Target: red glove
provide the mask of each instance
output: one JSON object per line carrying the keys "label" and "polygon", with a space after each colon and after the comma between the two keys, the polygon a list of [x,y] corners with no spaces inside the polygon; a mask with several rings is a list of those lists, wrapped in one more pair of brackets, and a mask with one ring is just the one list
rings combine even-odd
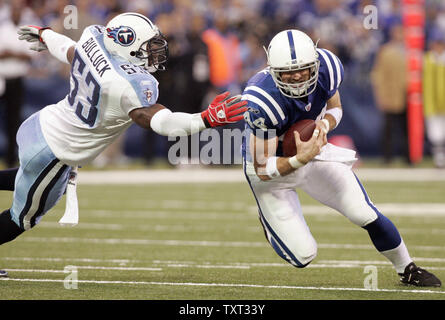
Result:
{"label": "red glove", "polygon": [[31,43],[30,49],[39,52],[48,49],[46,45],[40,35],[44,31],[42,30],[50,29],[52,28],[47,27],[42,27],[30,25],[25,25],[27,26],[21,26],[17,32],[19,36],[19,40],[24,40]]}
{"label": "red glove", "polygon": [[21,26],[17,32],[19,35],[19,39],[21,40],[25,40],[29,42],[33,42],[37,40],[38,40],[43,43],[44,43],[43,39],[41,37],[41,32],[42,32],[47,29],[52,29],[49,27],[42,27],[30,25],[24,25],[26,26]]}
{"label": "red glove", "polygon": [[201,113],[201,116],[207,128],[221,126],[231,123],[235,123],[243,119],[243,115],[247,110],[247,101],[241,101],[241,95],[238,95],[225,100],[229,95],[229,92],[224,92],[223,94],[217,95],[211,103],[206,110]]}

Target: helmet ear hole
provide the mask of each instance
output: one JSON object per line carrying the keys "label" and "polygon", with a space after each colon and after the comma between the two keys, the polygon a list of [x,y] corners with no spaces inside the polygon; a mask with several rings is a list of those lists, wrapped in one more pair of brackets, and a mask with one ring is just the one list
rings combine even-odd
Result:
{"label": "helmet ear hole", "polygon": [[131,51],[130,54],[132,56],[136,56],[136,52],[135,51]]}

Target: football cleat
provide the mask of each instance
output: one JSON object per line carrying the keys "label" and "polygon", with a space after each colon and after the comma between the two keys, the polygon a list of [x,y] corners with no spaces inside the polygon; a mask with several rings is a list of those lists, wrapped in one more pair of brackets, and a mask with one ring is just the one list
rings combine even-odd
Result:
{"label": "football cleat", "polygon": [[412,285],[422,287],[441,287],[441,282],[436,276],[429,272],[415,265],[412,261],[405,269],[403,274],[398,274],[401,276],[400,281],[404,284],[408,285]]}
{"label": "football cleat", "polygon": [[0,278],[4,278],[8,277],[8,273],[6,271],[2,270],[0,270]]}

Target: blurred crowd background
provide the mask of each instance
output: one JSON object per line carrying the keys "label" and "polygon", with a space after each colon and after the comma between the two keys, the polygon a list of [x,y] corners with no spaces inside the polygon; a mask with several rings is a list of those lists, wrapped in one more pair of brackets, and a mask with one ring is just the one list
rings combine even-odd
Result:
{"label": "blurred crowd background", "polygon": [[[0,43],[0,154],[8,167],[16,161],[11,150],[11,134],[26,117],[43,107],[63,99],[69,90],[69,66],[61,64],[47,53],[33,54],[16,44],[15,28],[20,25],[31,24],[51,27],[75,40],[79,39],[85,27],[94,24],[104,24],[116,14],[128,11],[143,13],[157,24],[169,42],[170,57],[167,71],[154,74],[160,83],[160,96],[158,101],[175,111],[200,112],[217,93],[228,90],[233,94],[241,93],[247,80],[267,64],[263,46],[267,46],[273,36],[282,29],[295,28],[305,31],[318,43],[318,47],[326,48],[338,55],[344,65],[345,77],[340,89],[344,111],[343,120],[331,138],[344,145],[354,147],[362,157],[376,157],[389,164],[397,156],[407,161],[406,134],[405,69],[401,7],[401,0],[203,0],[79,0],[75,1],[53,0],[0,0],[0,30],[5,40]],[[98,167],[114,164],[124,164],[135,159],[141,159],[148,164],[158,161],[166,161],[170,142],[165,138],[144,130],[134,125],[93,164]],[[444,52],[445,14],[445,0],[425,0],[426,41],[425,52],[437,44],[438,52]],[[374,4],[378,9],[377,29],[364,28],[364,7]],[[78,13],[77,28],[66,29],[67,24],[72,26],[70,5],[75,5]],[[431,153],[431,143],[426,135],[425,154]],[[11,58],[15,61],[17,67],[11,67]]]}

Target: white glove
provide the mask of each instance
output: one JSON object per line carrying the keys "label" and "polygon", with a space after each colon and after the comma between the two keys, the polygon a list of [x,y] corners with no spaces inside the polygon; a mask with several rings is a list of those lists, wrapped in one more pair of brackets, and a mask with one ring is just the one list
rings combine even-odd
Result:
{"label": "white glove", "polygon": [[40,36],[41,31],[46,30],[44,29],[49,29],[51,28],[47,27],[44,28],[36,26],[28,25],[26,26],[21,26],[17,32],[19,36],[19,40],[24,40],[28,42],[33,43],[30,47],[30,49],[39,52],[48,49],[46,45]]}
{"label": "white glove", "polygon": [[30,49],[35,51],[40,52],[46,50],[48,50],[47,45],[44,43],[39,41],[39,40],[35,38],[31,40],[28,40],[28,42],[33,43],[30,47]]}

